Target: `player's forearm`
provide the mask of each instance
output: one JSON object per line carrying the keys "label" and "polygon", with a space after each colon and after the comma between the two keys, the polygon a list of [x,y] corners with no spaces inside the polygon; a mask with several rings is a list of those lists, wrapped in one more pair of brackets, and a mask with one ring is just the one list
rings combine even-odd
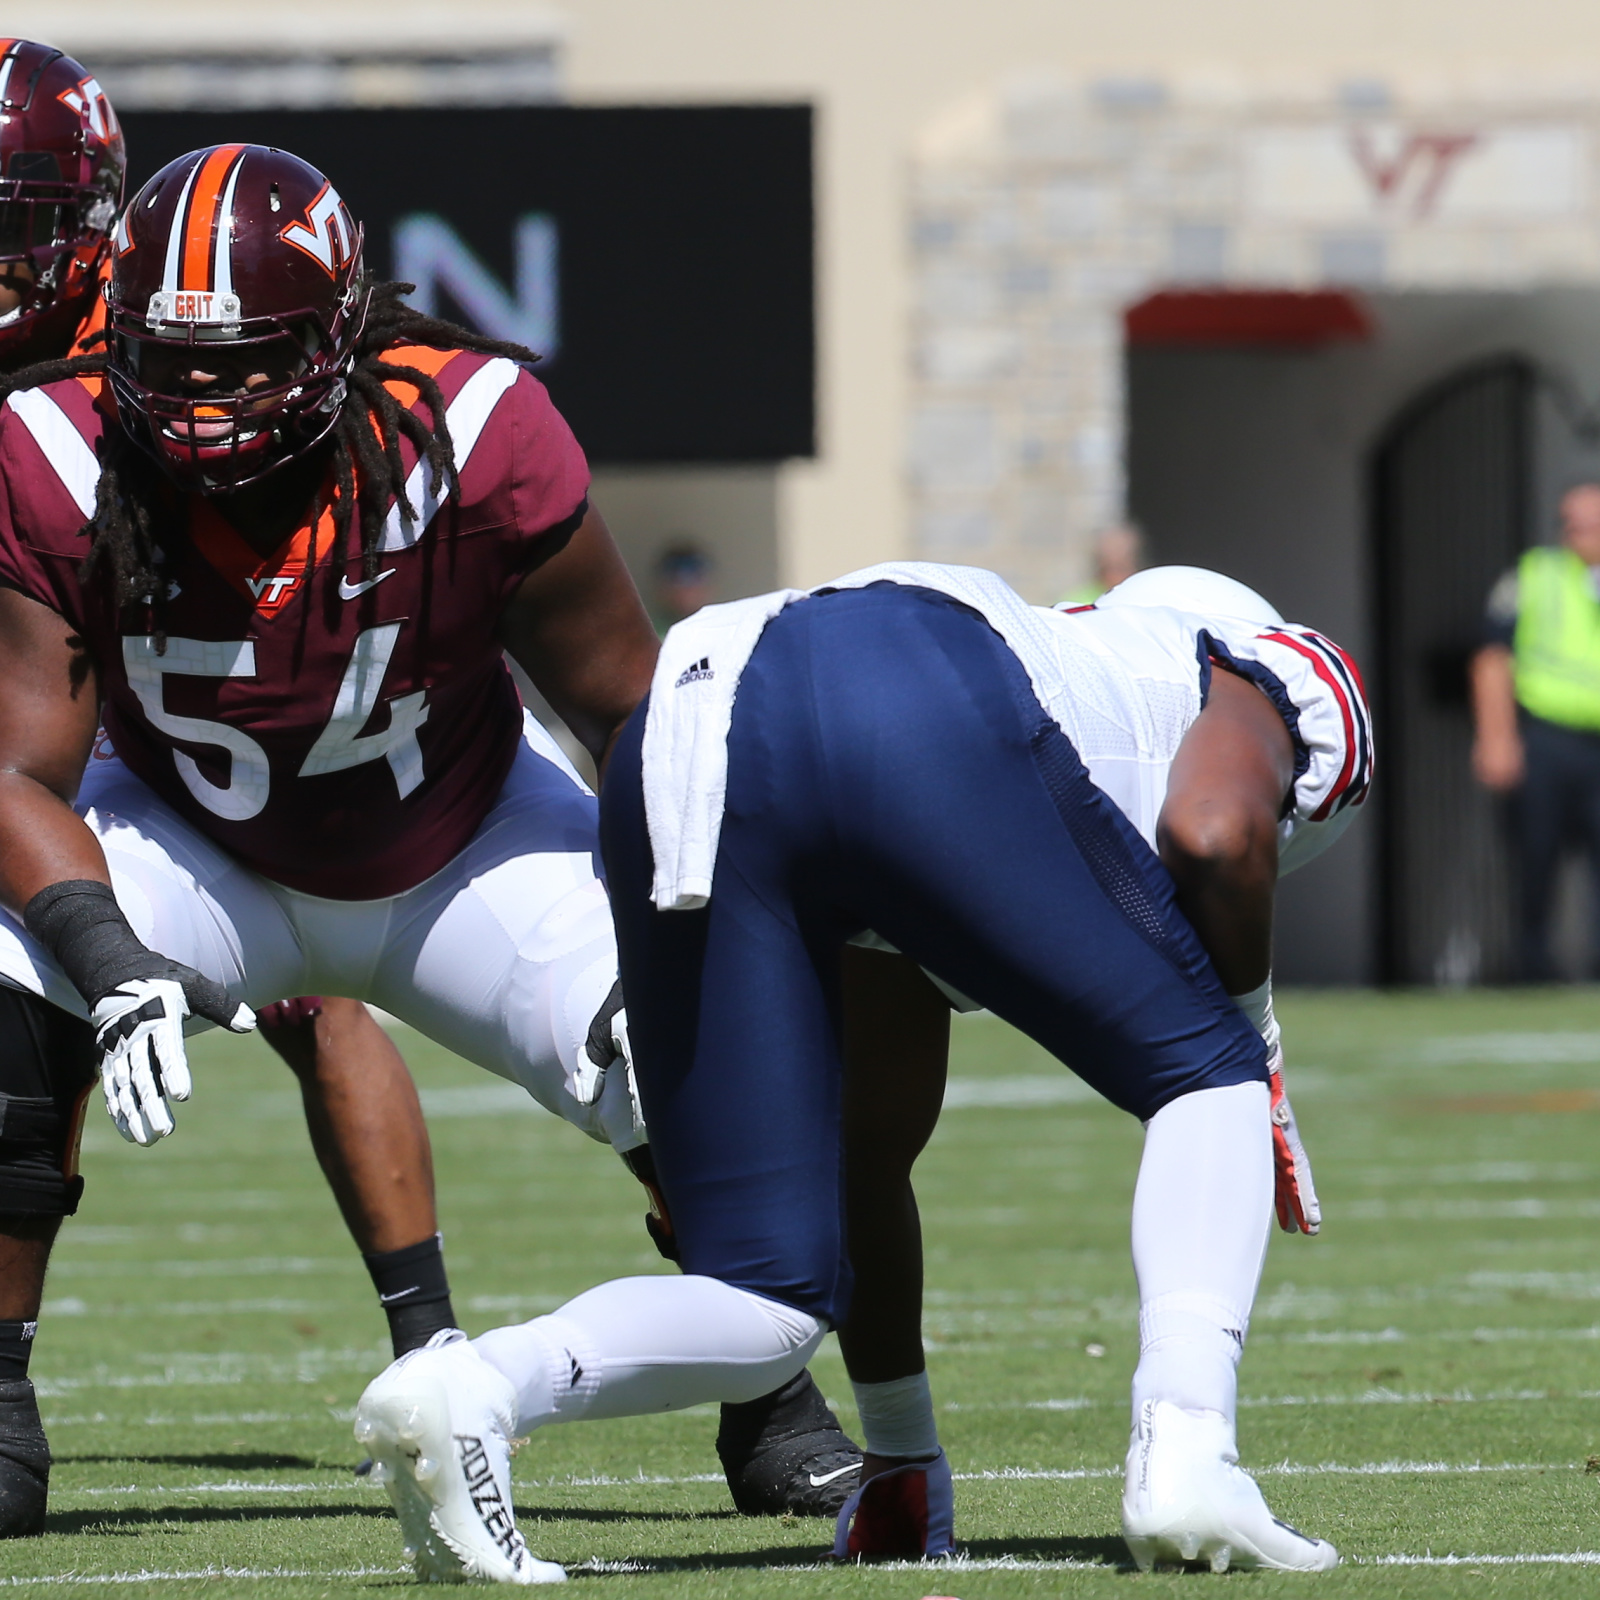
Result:
{"label": "player's forearm", "polygon": [[99,841],[61,796],[24,773],[0,771],[0,904],[19,915],[39,891],[62,881],[86,880],[110,885],[109,871]]}
{"label": "player's forearm", "polygon": [[1196,855],[1163,849],[1163,858],[1176,884],[1178,905],[1194,928],[1228,994],[1245,994],[1265,982],[1271,970],[1272,920],[1276,878],[1276,840],[1269,851],[1258,847],[1238,855]]}
{"label": "player's forearm", "polygon": [[1244,994],[1266,981],[1271,967],[1272,918],[1278,866],[1277,824],[1293,779],[1293,744],[1277,709],[1255,685],[1226,671],[1214,672],[1208,704],[1183,739],[1170,771],[1168,791],[1157,826],[1158,852],[1176,884],[1178,904],[1195,929],[1229,994]]}

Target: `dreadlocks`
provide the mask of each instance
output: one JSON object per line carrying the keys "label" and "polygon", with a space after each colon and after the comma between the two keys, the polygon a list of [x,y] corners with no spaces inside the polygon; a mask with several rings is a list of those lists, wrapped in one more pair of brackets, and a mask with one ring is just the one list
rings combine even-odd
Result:
{"label": "dreadlocks", "polygon": [[[496,340],[416,311],[402,299],[415,285],[367,280],[362,288],[370,292],[367,316],[332,437],[333,493],[331,499],[338,564],[348,560],[351,525],[358,520],[365,578],[377,576],[380,541],[390,505],[398,504],[413,521],[418,513],[406,493],[400,438],[403,433],[428,465],[432,496],[458,485],[444,398],[435,377],[419,368],[380,360],[381,353],[397,344],[468,350],[532,363],[539,357],[518,343]],[[92,541],[79,575],[86,581],[100,565],[108,563],[118,605],[149,603],[158,635],[167,588],[161,548],[154,535],[152,512],[164,482],[157,468],[121,427],[105,433],[94,510],[83,530]],[[103,373],[109,364],[106,353],[96,352],[36,364],[0,378],[0,397],[73,377]],[[385,379],[414,386],[427,408],[431,423],[400,403],[385,386]]]}

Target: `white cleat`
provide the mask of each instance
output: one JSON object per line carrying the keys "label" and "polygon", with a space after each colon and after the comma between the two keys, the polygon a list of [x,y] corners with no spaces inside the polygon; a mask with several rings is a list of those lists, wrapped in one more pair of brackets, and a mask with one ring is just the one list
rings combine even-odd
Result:
{"label": "white cleat", "polygon": [[533,1557],[515,1525],[510,1479],[510,1441],[515,1419],[515,1391],[506,1377],[482,1359],[460,1329],[436,1333],[425,1346],[398,1359],[367,1387],[358,1405],[355,1436],[373,1460],[368,1480],[385,1486],[400,1521],[407,1554],[422,1582],[490,1581],[522,1585],[566,1582],[563,1567]]}
{"label": "white cleat", "polygon": [[1142,1406],[1127,1457],[1122,1513],[1123,1536],[1139,1569],[1147,1571],[1159,1563],[1207,1563],[1212,1571],[1263,1569],[1312,1572],[1332,1569],[1340,1560],[1335,1547],[1325,1541],[1309,1538],[1272,1515],[1255,1481],[1238,1466],[1233,1426],[1220,1412],[1190,1412],[1165,1401],[1146,1401]]}

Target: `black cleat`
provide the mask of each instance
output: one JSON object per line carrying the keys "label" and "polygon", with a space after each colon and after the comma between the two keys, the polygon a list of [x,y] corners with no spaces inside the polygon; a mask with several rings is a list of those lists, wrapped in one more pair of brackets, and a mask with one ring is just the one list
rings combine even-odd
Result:
{"label": "black cleat", "polygon": [[0,1539],[41,1534],[44,1527],[51,1457],[32,1382],[25,1379],[0,1382]]}
{"label": "black cleat", "polygon": [[785,1386],[752,1402],[722,1405],[717,1449],[737,1510],[747,1515],[802,1515],[834,1518],[858,1485],[863,1453],[843,1431],[808,1371],[804,1370]]}

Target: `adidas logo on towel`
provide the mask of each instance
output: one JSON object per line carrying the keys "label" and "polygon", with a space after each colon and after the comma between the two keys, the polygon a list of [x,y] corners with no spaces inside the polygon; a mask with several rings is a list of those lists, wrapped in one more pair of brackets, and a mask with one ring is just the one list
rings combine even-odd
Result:
{"label": "adidas logo on towel", "polygon": [[674,685],[675,688],[680,688],[692,683],[712,679],[715,675],[709,664],[709,658],[705,657],[693,664],[678,677]]}

